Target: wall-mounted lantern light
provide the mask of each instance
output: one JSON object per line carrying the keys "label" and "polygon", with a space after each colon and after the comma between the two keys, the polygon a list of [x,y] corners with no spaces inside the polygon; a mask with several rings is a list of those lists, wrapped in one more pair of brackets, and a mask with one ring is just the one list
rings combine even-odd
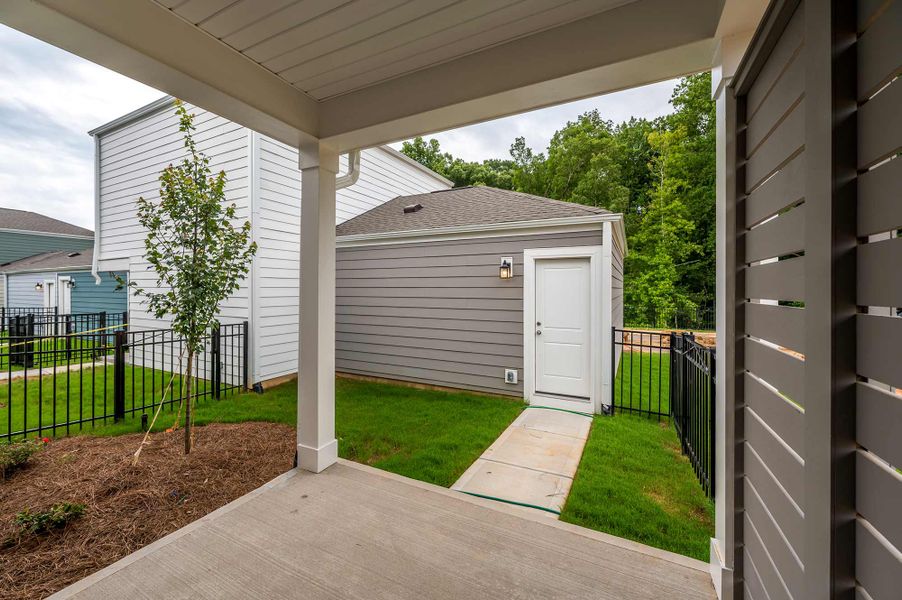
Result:
{"label": "wall-mounted lantern light", "polygon": [[74,280],[70,279],[69,281],[68,279],[68,286],[70,289],[74,289],[76,287],[76,283]]}
{"label": "wall-mounted lantern light", "polygon": [[35,291],[38,292],[43,292],[44,288],[44,286],[43,282],[37,282],[34,287]]}
{"label": "wall-mounted lantern light", "polygon": [[499,271],[499,277],[502,279],[509,279],[513,278],[513,257],[504,257],[501,259],[501,263]]}

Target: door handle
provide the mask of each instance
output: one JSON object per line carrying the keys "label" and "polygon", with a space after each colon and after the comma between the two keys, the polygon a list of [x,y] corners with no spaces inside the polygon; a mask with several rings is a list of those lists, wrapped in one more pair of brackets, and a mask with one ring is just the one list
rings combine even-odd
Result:
{"label": "door handle", "polygon": [[541,335],[542,333],[543,332],[539,329],[536,330],[536,335]]}

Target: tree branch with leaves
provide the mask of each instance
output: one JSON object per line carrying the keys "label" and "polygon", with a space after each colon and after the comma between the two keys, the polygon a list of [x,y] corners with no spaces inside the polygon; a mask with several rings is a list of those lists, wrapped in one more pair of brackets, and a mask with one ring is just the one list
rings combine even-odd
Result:
{"label": "tree branch with leaves", "polygon": [[150,313],[159,319],[171,316],[173,332],[184,342],[187,359],[184,381],[185,433],[185,454],[190,453],[193,443],[192,392],[196,378],[194,361],[204,349],[204,340],[209,330],[216,325],[221,303],[237,291],[249,271],[251,260],[256,251],[256,243],[252,242],[250,221],[235,226],[237,206],[225,200],[226,175],[224,170],[214,174],[210,167],[210,159],[199,150],[193,137],[194,117],[181,101],[176,100],[175,108],[187,155],[179,164],[167,166],[160,175],[160,197],[158,201],[139,198],[137,204],[139,224],[146,229],[145,258],[156,273],[156,291],[145,290],[132,281],[128,284],[147,306]]}

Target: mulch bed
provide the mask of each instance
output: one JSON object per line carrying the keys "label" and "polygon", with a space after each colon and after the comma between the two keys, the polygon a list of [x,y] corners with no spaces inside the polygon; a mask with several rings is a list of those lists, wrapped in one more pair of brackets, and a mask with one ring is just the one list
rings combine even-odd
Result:
{"label": "mulch bed", "polygon": [[[194,450],[187,458],[183,453],[183,431],[153,434],[136,467],[131,466],[131,456],[141,442],[142,434],[105,438],[83,436],[54,441],[30,460],[27,466],[0,483],[0,599],[45,597],[224,505],[290,469],[295,451],[294,428],[270,423],[245,423],[232,425],[214,424],[196,429]],[[43,535],[20,534],[13,521],[17,513],[27,507],[36,512],[65,501],[86,504],[85,514],[62,529]]]}

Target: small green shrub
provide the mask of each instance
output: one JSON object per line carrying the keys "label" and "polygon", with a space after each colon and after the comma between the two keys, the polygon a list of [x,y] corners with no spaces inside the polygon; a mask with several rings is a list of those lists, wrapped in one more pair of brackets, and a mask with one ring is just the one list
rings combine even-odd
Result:
{"label": "small green shrub", "polygon": [[32,441],[30,440],[22,440],[0,444],[0,481],[5,480],[8,475],[25,464],[31,456],[42,449],[48,440],[45,438]]}
{"label": "small green shrub", "polygon": [[65,502],[55,504],[45,511],[33,513],[27,508],[16,515],[14,522],[25,532],[33,534],[42,534],[54,529],[65,527],[69,522],[81,516],[86,508],[84,504]]}

